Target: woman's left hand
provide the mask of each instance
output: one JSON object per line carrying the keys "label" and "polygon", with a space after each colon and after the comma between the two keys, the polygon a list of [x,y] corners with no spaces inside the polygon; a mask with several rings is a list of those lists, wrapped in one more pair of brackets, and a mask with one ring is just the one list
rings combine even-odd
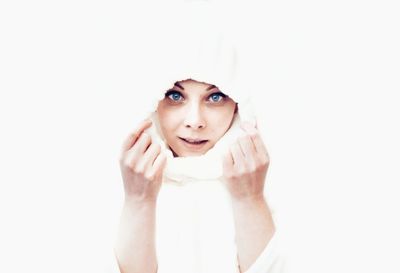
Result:
{"label": "woman's left hand", "polygon": [[223,164],[223,180],[233,201],[250,201],[259,200],[264,198],[263,194],[265,179],[269,164],[269,157],[265,146],[257,129],[253,126],[247,123],[241,125],[247,134],[241,137],[233,144],[231,146],[228,152],[224,155]]}

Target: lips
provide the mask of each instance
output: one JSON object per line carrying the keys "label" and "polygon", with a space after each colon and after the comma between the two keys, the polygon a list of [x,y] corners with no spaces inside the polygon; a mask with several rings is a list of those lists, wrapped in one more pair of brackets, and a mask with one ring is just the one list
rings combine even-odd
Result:
{"label": "lips", "polygon": [[201,139],[195,138],[185,138],[181,137],[179,138],[186,142],[192,144],[201,144],[207,142],[208,140]]}
{"label": "lips", "polygon": [[180,139],[189,144],[194,145],[200,145],[205,143],[209,140],[198,139],[188,138],[183,138],[179,137]]}

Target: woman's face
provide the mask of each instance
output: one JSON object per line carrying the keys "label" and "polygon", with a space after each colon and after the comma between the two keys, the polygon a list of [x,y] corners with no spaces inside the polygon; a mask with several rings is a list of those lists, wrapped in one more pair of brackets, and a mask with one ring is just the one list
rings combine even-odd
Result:
{"label": "woman's face", "polygon": [[205,153],[216,144],[229,128],[233,119],[236,107],[236,103],[230,98],[219,90],[216,86],[192,80],[187,80],[174,83],[174,87],[167,91],[164,99],[159,102],[157,111],[161,129],[167,143],[176,156],[184,157],[187,156],[197,156]]}

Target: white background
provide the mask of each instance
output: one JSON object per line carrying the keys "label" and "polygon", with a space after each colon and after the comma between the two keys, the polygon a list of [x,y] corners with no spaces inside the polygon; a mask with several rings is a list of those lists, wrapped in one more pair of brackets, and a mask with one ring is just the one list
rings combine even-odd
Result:
{"label": "white background", "polygon": [[[256,25],[252,29],[258,40],[249,48],[259,60],[254,69],[264,83],[258,92],[263,93],[262,108],[263,132],[271,157],[267,184],[271,190],[271,201],[279,212],[281,229],[286,231],[295,272],[400,272],[399,170],[400,138],[399,129],[400,53],[400,10],[394,1],[266,1],[254,11],[249,4],[238,20]],[[100,272],[112,242],[108,237],[114,232],[122,197],[122,186],[118,166],[118,154],[123,137],[136,126],[135,113],[140,112],[140,99],[147,95],[135,88],[135,29],[147,27],[140,24],[142,17],[162,25],[150,13],[144,14],[129,1],[6,1],[0,2],[0,138],[0,272]]]}

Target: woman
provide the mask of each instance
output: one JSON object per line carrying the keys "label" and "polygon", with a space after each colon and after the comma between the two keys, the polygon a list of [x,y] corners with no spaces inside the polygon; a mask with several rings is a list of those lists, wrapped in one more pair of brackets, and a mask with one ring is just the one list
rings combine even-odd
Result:
{"label": "woman", "polygon": [[237,103],[217,86],[191,79],[175,82],[173,87],[167,91],[150,118],[142,122],[134,132],[128,136],[123,145],[120,163],[125,193],[125,201],[121,219],[120,230],[115,247],[115,252],[121,272],[251,272],[282,272],[279,260],[275,255],[271,240],[274,236],[275,228],[272,217],[264,196],[264,184],[269,162],[267,151],[255,125],[241,120],[241,104]]}
{"label": "woman", "polygon": [[[282,263],[277,251],[274,221],[264,195],[264,185],[269,162],[267,151],[256,126],[254,110],[249,97],[255,79],[242,62],[244,54],[239,54],[242,38],[238,36],[236,29],[219,29],[216,21],[224,11],[218,12],[208,6],[188,6],[178,12],[167,12],[162,25],[156,24],[155,33],[137,41],[144,41],[143,50],[138,50],[137,62],[141,64],[135,82],[140,81],[140,103],[151,102],[146,108],[147,118],[128,136],[123,145],[120,160],[125,196],[119,231],[115,245],[115,272],[132,273],[190,273],[195,272],[214,273],[249,273],[282,272]],[[144,61],[138,62],[142,54]]]}

